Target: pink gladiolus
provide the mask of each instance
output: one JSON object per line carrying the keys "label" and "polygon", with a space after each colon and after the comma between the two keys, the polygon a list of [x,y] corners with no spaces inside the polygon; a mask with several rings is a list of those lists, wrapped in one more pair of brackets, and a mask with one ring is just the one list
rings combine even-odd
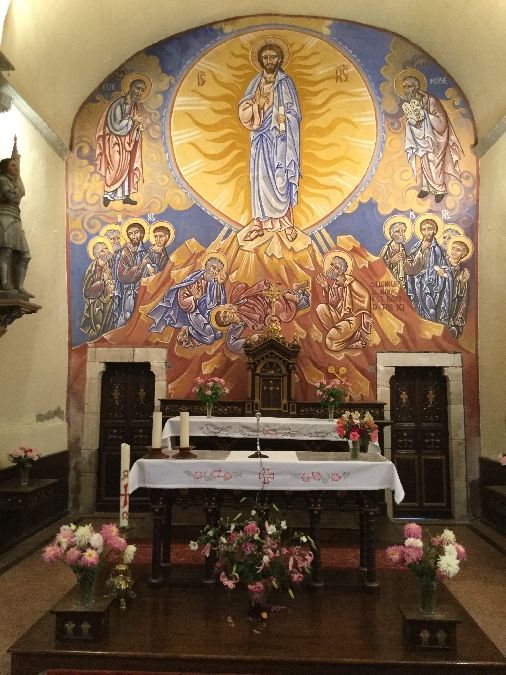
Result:
{"label": "pink gladiolus", "polygon": [[404,558],[407,565],[417,562],[424,558],[424,554],[423,549],[416,546],[406,546],[404,552]]}
{"label": "pink gladiolus", "polygon": [[422,539],[422,530],[421,526],[415,523],[409,523],[404,525],[404,529],[403,530],[405,538],[409,538]]}
{"label": "pink gladiolus", "polygon": [[208,557],[210,553],[211,549],[211,545],[209,541],[204,547],[202,551],[202,555],[206,557]]}
{"label": "pink gladiolus", "polygon": [[228,579],[225,573],[223,571],[220,576],[220,581],[227,587],[231,589],[235,588],[235,586],[237,582],[231,579]]}
{"label": "pink gladiolus", "polygon": [[244,528],[244,534],[248,535],[253,536],[256,534],[260,534],[260,531],[258,527],[255,522],[249,522]]}
{"label": "pink gladiolus", "polygon": [[394,565],[398,565],[404,563],[404,547],[402,546],[395,545],[387,548],[386,551],[386,555],[390,563]]}
{"label": "pink gladiolus", "polygon": [[248,585],[248,589],[251,593],[255,593],[258,594],[263,592],[264,588],[263,584],[259,582],[256,582],[256,583]]}
{"label": "pink gladiolus", "polygon": [[456,550],[457,558],[460,561],[465,560],[467,556],[466,552],[463,546],[459,544],[454,544]]}
{"label": "pink gladiolus", "polygon": [[108,524],[104,524],[101,529],[100,533],[106,542],[110,543],[111,538],[113,540],[120,536],[120,532],[118,526],[115,524],[112,523]]}
{"label": "pink gladiolus", "polygon": [[303,580],[304,579],[303,574],[299,573],[293,573],[292,572],[291,577],[292,582],[297,583],[301,583]]}
{"label": "pink gladiolus", "polygon": [[81,558],[81,564],[85,567],[92,568],[97,566],[100,561],[100,557],[97,551],[94,549],[88,548],[83,554]]}
{"label": "pink gladiolus", "polygon": [[81,552],[76,548],[75,547],[68,550],[65,556],[65,562],[69,565],[73,565],[77,564],[80,560],[81,556]]}
{"label": "pink gladiolus", "polygon": [[44,548],[42,556],[44,561],[48,563],[54,562],[56,560],[60,559],[62,555],[62,550],[57,544],[53,543]]}
{"label": "pink gladiolus", "polygon": [[244,542],[241,547],[246,556],[251,555],[255,550],[255,546],[253,543],[249,542]]}
{"label": "pink gladiolus", "polygon": [[355,441],[361,440],[360,439],[360,435],[357,430],[353,430],[350,434],[350,440]]}

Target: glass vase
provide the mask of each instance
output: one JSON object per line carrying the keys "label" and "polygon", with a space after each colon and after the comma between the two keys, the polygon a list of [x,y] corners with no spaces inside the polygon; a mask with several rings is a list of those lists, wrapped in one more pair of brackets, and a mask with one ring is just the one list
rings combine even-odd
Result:
{"label": "glass vase", "polygon": [[206,410],[207,408],[206,417],[208,418],[212,418],[213,403],[211,402],[206,402]]}
{"label": "glass vase", "polygon": [[335,406],[333,405],[329,405],[328,408],[328,418],[330,422],[333,422],[334,420],[334,414]]}
{"label": "glass vase", "polygon": [[96,568],[84,568],[77,571],[75,571],[77,583],[77,597],[76,602],[79,607],[91,607],[95,602],[95,587],[97,572]]}
{"label": "glass vase", "polygon": [[360,440],[349,440],[350,458],[352,461],[356,461],[360,460],[360,450],[361,444]]}
{"label": "glass vase", "polygon": [[248,613],[248,617],[259,620],[266,619],[268,615],[268,607],[267,603],[268,591],[268,583],[260,582],[262,590],[258,592],[252,592],[248,589],[249,600]]}
{"label": "glass vase", "polygon": [[19,467],[20,477],[20,484],[22,487],[26,487],[28,485],[29,481],[29,477],[30,467]]}
{"label": "glass vase", "polygon": [[430,615],[435,613],[437,601],[437,593],[439,582],[437,578],[433,579],[419,579],[420,589],[420,594],[419,609],[422,614]]}

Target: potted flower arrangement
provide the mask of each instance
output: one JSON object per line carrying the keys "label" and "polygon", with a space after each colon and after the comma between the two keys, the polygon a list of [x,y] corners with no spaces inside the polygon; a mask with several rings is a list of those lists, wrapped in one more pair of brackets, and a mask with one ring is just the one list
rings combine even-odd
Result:
{"label": "potted flower arrangement", "polygon": [[288,533],[286,522],[268,521],[262,522],[257,512],[253,510],[249,519],[239,523],[240,514],[232,521],[221,519],[217,526],[205,526],[197,542],[190,542],[190,549],[197,550],[201,545],[203,555],[209,556],[213,550],[216,556],[215,568],[220,580],[226,588],[233,589],[239,584],[246,584],[249,595],[249,616],[264,619],[268,617],[267,595],[268,589],[286,587],[290,596],[294,598],[292,588],[300,584],[306,575],[310,574],[310,567],[314,556],[309,547],[316,548],[311,538],[300,533]]}
{"label": "potted flower arrangement", "polygon": [[360,457],[360,447],[361,445],[367,448],[369,442],[377,443],[378,439],[378,427],[369,411],[362,415],[359,411],[352,412],[346,411],[337,419],[336,430],[339,437],[349,440],[351,460],[358,460]]}
{"label": "potted flower arrangement", "polygon": [[123,564],[128,564],[132,562],[136,549],[135,545],[127,545],[126,539],[121,536],[120,528],[114,524],[103,525],[100,532],[95,532],[91,524],[77,527],[73,524],[62,526],[52,542],[44,548],[42,555],[44,561],[50,563],[60,560],[68,565],[76,575],[78,587],[77,598],[77,604],[81,606],[91,606],[94,602],[94,591],[96,578],[99,568],[109,553],[114,550],[119,552]]}
{"label": "potted flower arrangement", "polygon": [[413,572],[420,584],[420,611],[425,614],[431,614],[435,612],[437,592],[439,581],[454,577],[459,570],[460,562],[466,559],[466,552],[463,546],[457,543],[455,535],[451,530],[445,529],[440,536],[433,537],[429,536],[424,544],[422,528],[417,523],[409,523],[404,526],[405,545],[390,546],[386,551],[387,559],[395,566],[405,566]]}
{"label": "potted flower arrangement", "polygon": [[334,417],[334,410],[340,408],[343,402],[348,398],[350,383],[335,378],[328,383],[324,378],[316,383],[316,396],[322,407],[328,407],[329,421],[333,421]]}
{"label": "potted flower arrangement", "polygon": [[225,382],[222,378],[214,377],[210,378],[207,382],[201,377],[197,377],[195,381],[195,385],[192,389],[192,392],[195,393],[197,398],[207,405],[207,418],[212,417],[212,406],[222,397],[229,393],[229,389],[225,387]]}
{"label": "potted flower arrangement", "polygon": [[498,459],[499,463],[506,466],[506,453],[501,453],[498,455]]}
{"label": "potted flower arrangement", "polygon": [[29,472],[30,470],[40,458],[40,454],[37,449],[26,446],[20,446],[13,451],[9,456],[10,461],[14,463],[19,468],[20,474],[20,482],[22,486],[28,485]]}

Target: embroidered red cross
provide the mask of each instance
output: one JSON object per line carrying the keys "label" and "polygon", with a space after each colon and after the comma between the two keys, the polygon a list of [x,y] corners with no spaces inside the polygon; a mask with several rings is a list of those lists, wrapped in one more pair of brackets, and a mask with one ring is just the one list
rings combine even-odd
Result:
{"label": "embroidered red cross", "polygon": [[275,474],[269,469],[264,468],[259,474],[259,478],[263,483],[264,485],[269,484],[270,480],[274,480]]}

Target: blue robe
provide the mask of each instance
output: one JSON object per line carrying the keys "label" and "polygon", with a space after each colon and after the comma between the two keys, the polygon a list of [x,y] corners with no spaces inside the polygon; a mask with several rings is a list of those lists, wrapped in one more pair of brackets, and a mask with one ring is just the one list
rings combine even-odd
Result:
{"label": "blue robe", "polygon": [[[252,217],[264,220],[271,218],[281,218],[298,203],[298,188],[300,177],[300,129],[301,113],[296,89],[292,79],[281,70],[277,71],[273,92],[273,105],[266,111],[260,128],[250,132],[251,147],[250,162],[250,177],[252,212]],[[263,74],[259,73],[249,85],[240,103],[254,98]],[[284,106],[286,132],[281,134],[277,119],[280,106]]]}
{"label": "blue robe", "polygon": [[[140,285],[141,278],[149,276],[146,267],[143,271],[132,283],[127,283],[121,282],[118,278],[118,269],[124,250],[129,244],[125,244],[117,255],[114,264],[113,273],[113,277],[115,281],[115,288],[113,300],[114,328],[120,328],[128,322],[132,315],[135,305]],[[132,262],[132,267],[140,265],[148,250],[141,241],[134,254]]]}
{"label": "blue robe", "polygon": [[[453,289],[453,277],[445,256],[436,239],[433,240],[427,252],[428,256],[426,264],[422,265],[420,258],[414,259],[422,244],[422,240],[414,246],[404,264],[407,275],[407,293],[418,315],[427,320],[447,325],[449,321]],[[442,278],[435,269],[435,265],[440,268],[449,276]],[[409,274],[410,267],[418,271],[413,274]]]}
{"label": "blue robe", "polygon": [[198,299],[197,308],[194,312],[187,313],[181,309],[178,303],[178,290],[192,285],[204,275],[205,270],[199,270],[189,275],[180,283],[175,285],[168,289],[163,298],[151,311],[148,315],[153,321],[148,332],[161,333],[168,326],[175,328],[189,326],[189,334],[197,341],[204,344],[211,344],[222,337],[222,333],[214,328],[210,323],[210,313],[216,306],[226,304],[226,297],[224,285],[216,280],[207,282],[205,294]]}

